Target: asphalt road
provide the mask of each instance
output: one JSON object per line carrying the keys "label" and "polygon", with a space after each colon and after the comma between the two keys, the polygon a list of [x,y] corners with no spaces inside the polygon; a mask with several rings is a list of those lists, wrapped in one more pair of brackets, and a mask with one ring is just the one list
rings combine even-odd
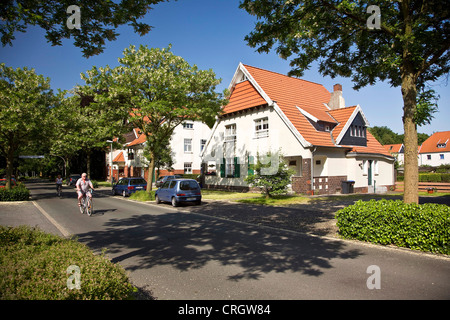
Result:
{"label": "asphalt road", "polygon": [[[42,225],[51,232],[76,235],[79,240],[99,252],[104,248],[113,262],[123,264],[134,284],[156,299],[253,299],[257,300],[300,299],[450,299],[450,259],[403,249],[390,248],[269,228],[225,220],[173,208],[169,204],[151,205],[124,200],[120,196],[112,197],[97,191],[94,195],[95,216],[90,217],[80,214],[77,207],[75,190],[65,186],[62,199],[56,196],[53,184],[34,183],[28,185],[37,206],[28,203],[13,205],[0,204],[0,224],[8,224],[8,215],[14,215],[15,223],[21,224],[21,219],[29,224]],[[42,216],[47,216],[53,223],[49,224]]]}

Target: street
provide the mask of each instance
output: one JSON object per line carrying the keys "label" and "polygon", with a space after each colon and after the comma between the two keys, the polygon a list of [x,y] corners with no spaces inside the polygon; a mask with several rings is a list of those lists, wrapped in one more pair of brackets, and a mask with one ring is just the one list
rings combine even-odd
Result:
{"label": "street", "polygon": [[[108,195],[104,192],[94,192],[95,215],[89,217],[78,212],[75,189],[64,186],[62,198],[58,198],[53,183],[28,183],[33,200],[52,220],[58,229],[76,236],[80,242],[85,243],[96,252],[101,252],[103,248],[114,263],[119,263],[127,270],[133,283],[153,298],[158,300],[189,299],[250,299],[254,300],[305,299],[450,299],[450,259],[445,257],[361,243],[311,235],[225,220],[201,214],[201,208],[194,213],[165,204],[160,205],[139,203]],[[0,224],[7,224],[4,218],[14,212],[16,220],[28,213],[18,209],[20,205],[0,204]],[[43,213],[34,206],[25,203],[35,216]],[[29,220],[32,225],[45,224],[42,217]],[[53,226],[50,232],[58,232]]]}

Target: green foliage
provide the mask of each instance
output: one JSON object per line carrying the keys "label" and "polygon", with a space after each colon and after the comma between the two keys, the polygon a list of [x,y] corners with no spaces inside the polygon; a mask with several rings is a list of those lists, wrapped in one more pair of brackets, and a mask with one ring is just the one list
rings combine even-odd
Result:
{"label": "green foliage", "polygon": [[[66,239],[53,235],[45,233],[37,229],[23,226],[15,228],[0,226],[0,299],[7,300],[25,299],[30,300],[64,300],[125,299],[130,298],[135,289],[131,284],[123,268],[119,265],[113,264],[103,255],[94,255],[88,247],[73,240]],[[70,275],[66,274],[67,268],[72,265],[78,265],[81,271],[80,278],[81,282],[80,289],[68,289],[67,280]]]}
{"label": "green foliage", "polygon": [[13,189],[0,188],[0,201],[25,201],[29,200],[30,192],[24,185],[19,183],[18,186],[11,188]]}
{"label": "green foliage", "polygon": [[267,197],[272,197],[278,195],[286,194],[288,186],[291,182],[291,177],[294,173],[294,171],[288,168],[281,154],[282,153],[275,153],[269,152],[264,156],[257,155],[256,164],[248,164],[253,167],[253,174],[249,174],[244,180],[251,186],[259,187],[261,189],[261,193]]}
{"label": "green foliage", "polygon": [[393,244],[394,245],[419,250],[445,254],[450,254],[450,207],[446,205],[434,204],[406,204],[399,200],[384,200],[371,200],[367,202],[359,200],[354,204],[338,211],[336,215],[339,232],[344,238],[350,239],[354,239],[387,245]]}
{"label": "green foliage", "polygon": [[[46,31],[46,38],[53,46],[62,44],[63,39],[73,38],[75,46],[81,48],[84,56],[88,57],[102,53],[105,45],[105,40],[114,41],[119,34],[115,30],[119,26],[127,24],[133,27],[134,32],[142,36],[150,32],[151,26],[137,20],[144,17],[151,8],[150,6],[165,0],[145,0],[123,1],[95,0],[85,0],[81,2],[75,2],[71,0],[62,0],[49,2],[43,1],[21,1],[9,1],[2,3],[0,33],[3,46],[7,44],[12,45],[12,41],[15,40],[14,32],[25,32],[28,25],[37,25]],[[69,6],[74,4],[79,5],[81,13],[81,30],[74,29],[70,30],[65,23],[70,16],[66,11]]]}
{"label": "green foliage", "polygon": [[142,191],[137,191],[131,194],[130,197],[131,200],[135,200],[144,202],[147,201],[151,201],[155,200],[155,191],[153,190],[149,192],[148,192],[144,190],[140,190]]}

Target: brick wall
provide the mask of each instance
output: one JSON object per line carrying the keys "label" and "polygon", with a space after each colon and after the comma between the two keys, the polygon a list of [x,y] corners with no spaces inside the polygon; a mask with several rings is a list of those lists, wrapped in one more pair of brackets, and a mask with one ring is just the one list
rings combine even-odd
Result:
{"label": "brick wall", "polygon": [[292,177],[292,190],[297,193],[299,193],[306,194],[311,193],[311,159],[302,159],[303,163],[302,164],[302,175],[301,177],[297,176]]}

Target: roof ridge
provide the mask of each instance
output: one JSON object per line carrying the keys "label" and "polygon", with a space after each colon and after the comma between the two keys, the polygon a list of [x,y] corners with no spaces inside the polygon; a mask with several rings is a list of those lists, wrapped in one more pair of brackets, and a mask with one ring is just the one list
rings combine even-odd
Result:
{"label": "roof ridge", "polygon": [[253,66],[248,64],[243,63],[241,64],[245,67],[249,67],[276,74],[286,77],[290,79],[293,79],[307,82],[318,85],[323,87],[329,92],[324,85],[319,83],[308,80],[303,79],[290,76],[283,74],[282,73],[269,70],[258,67]]}

